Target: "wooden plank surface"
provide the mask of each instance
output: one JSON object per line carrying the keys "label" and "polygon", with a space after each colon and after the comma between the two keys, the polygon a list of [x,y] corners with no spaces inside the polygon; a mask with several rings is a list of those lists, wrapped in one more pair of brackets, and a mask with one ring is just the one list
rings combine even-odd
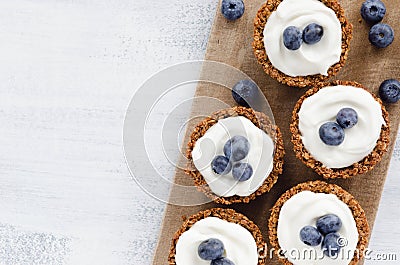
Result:
{"label": "wooden plank surface", "polygon": [[[255,60],[251,47],[253,28],[253,18],[263,1],[256,1],[246,1],[246,11],[244,16],[236,22],[228,22],[220,14],[219,9],[217,12],[206,52],[206,59],[227,63],[242,70],[257,82],[269,101],[277,124],[281,129],[284,136],[286,154],[285,159],[284,172],[271,192],[260,197],[249,204],[238,204],[230,207],[245,214],[258,224],[267,241],[267,221],[269,217],[269,210],[277,199],[284,191],[300,182],[322,178],[295,158],[290,139],[289,124],[292,111],[295,103],[305,90],[287,87],[266,76]],[[372,92],[376,93],[378,86],[384,79],[398,77],[400,73],[399,62],[400,56],[397,51],[399,47],[399,38],[389,48],[381,50],[376,49],[368,43],[368,28],[366,24],[360,21],[359,8],[362,1],[342,0],[341,4],[346,9],[346,15],[354,26],[354,30],[348,62],[336,78],[344,80],[351,80],[359,82],[370,88]],[[387,107],[391,117],[391,137],[392,141],[388,152],[374,170],[366,174],[357,176],[348,180],[335,180],[329,182],[338,184],[353,194],[365,210],[371,227],[374,223],[394,144],[396,133],[399,123],[399,104]],[[216,206],[213,202],[205,205],[190,207],[184,207],[168,205],[165,214],[162,228],[153,264],[165,264],[170,246],[169,243],[174,233],[182,223],[181,216],[188,216],[200,210]],[[215,97],[229,103],[234,104],[227,89],[223,91],[204,85],[199,85],[196,92],[198,96],[206,95]],[[396,6],[396,1],[386,1],[388,12],[384,22],[391,24],[396,32],[400,32],[400,27],[396,21],[400,13]],[[190,180],[182,171],[178,170],[175,177],[175,182],[190,185]],[[194,124],[198,121],[194,120],[188,127],[185,142]],[[201,107],[194,104],[192,113],[193,117]],[[175,197],[180,195],[174,194],[174,187],[171,192]],[[277,264],[275,259],[271,264]]]}

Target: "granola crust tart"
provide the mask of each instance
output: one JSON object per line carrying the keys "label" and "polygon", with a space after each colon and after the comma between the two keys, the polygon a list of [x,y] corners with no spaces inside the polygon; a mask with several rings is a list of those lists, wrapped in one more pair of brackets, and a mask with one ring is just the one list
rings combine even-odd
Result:
{"label": "granola crust tart", "polygon": [[346,204],[349,208],[354,218],[358,234],[357,251],[358,249],[359,254],[355,254],[349,264],[356,265],[363,256],[364,251],[367,247],[370,234],[370,230],[364,210],[351,194],[339,186],[334,184],[329,184],[322,181],[309,181],[311,182],[301,183],[285,192],[277,201],[271,210],[271,214],[268,225],[269,238],[271,246],[274,250],[275,255],[278,257],[279,261],[286,265],[291,265],[292,263],[287,259],[278,253],[279,249],[281,249],[278,239],[277,227],[278,225],[280,212],[284,203],[297,194],[304,191],[310,191],[316,193],[323,193],[336,195],[338,199]]}
{"label": "granola crust tart", "polygon": [[340,60],[329,68],[326,75],[318,74],[302,76],[295,76],[295,77],[285,74],[273,66],[266,52],[266,48],[264,42],[264,30],[268,19],[272,13],[276,10],[278,6],[283,0],[267,0],[258,11],[258,12],[254,20],[254,37],[252,45],[255,56],[258,62],[262,66],[264,71],[270,76],[279,82],[286,85],[296,87],[308,87],[319,82],[326,81],[337,74],[344,65],[347,59],[350,47],[350,42],[352,38],[352,34],[353,26],[347,19],[344,14],[344,10],[340,5],[337,0],[320,0],[323,4],[334,11],[341,25],[342,36],[342,40]]}
{"label": "granola crust tart", "polygon": [[[188,144],[186,155],[189,161],[185,173],[192,177],[198,190],[204,193],[216,203],[228,205],[235,203],[248,203],[253,200],[258,196],[269,191],[277,181],[279,175],[282,174],[284,150],[282,134],[277,126],[273,124],[266,114],[252,110],[254,109],[237,106],[232,108],[224,109],[216,112],[199,123],[194,129],[190,137]],[[275,145],[275,149],[273,155],[273,167],[271,172],[265,179],[260,187],[254,192],[247,196],[241,196],[235,195],[228,197],[220,197],[214,193],[200,172],[196,168],[193,163],[192,154],[196,141],[204,135],[206,131],[220,120],[230,117],[237,117],[242,116],[246,118],[272,138]]]}
{"label": "granola crust tart", "polygon": [[337,80],[329,83],[318,83],[315,87],[308,90],[297,102],[292,113],[292,122],[290,126],[290,130],[292,134],[291,140],[294,146],[294,150],[296,157],[302,161],[307,166],[313,169],[318,174],[327,179],[344,178],[348,178],[356,175],[365,173],[373,169],[376,164],[381,160],[389,145],[390,139],[390,132],[389,115],[379,98],[373,94],[371,94],[376,101],[380,104],[383,118],[385,123],[381,128],[380,135],[372,152],[361,160],[349,166],[341,168],[329,168],[323,165],[320,161],[316,160],[304,146],[299,128],[299,111],[305,99],[313,95],[323,88],[329,86],[336,86],[340,85],[357,87],[369,91],[358,82]]}
{"label": "granola crust tart", "polygon": [[232,209],[213,208],[201,211],[191,216],[187,219],[183,217],[184,221],[185,220],[180,229],[174,234],[172,241],[170,251],[168,258],[168,265],[176,265],[175,259],[176,253],[176,246],[179,239],[183,233],[187,231],[197,222],[206,218],[211,217],[216,217],[220,219],[224,220],[228,222],[237,224],[248,230],[254,238],[258,251],[260,255],[259,256],[257,265],[262,265],[266,264],[266,255],[262,255],[266,249],[266,244],[264,240],[261,232],[256,224],[245,216],[243,214],[239,213]]}

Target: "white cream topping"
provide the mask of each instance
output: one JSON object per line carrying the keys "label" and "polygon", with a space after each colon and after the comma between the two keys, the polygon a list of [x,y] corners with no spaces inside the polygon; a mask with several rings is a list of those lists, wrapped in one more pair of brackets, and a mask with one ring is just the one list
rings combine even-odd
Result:
{"label": "white cream topping", "polygon": [[[256,126],[249,120],[241,115],[237,117],[230,117],[220,120],[206,131],[203,136],[197,140],[192,152],[192,156],[194,164],[206,181],[211,189],[216,195],[226,197],[236,195],[243,196],[247,196],[256,191],[271,172],[273,167],[274,144],[270,136]],[[226,142],[235,135],[240,135],[246,137],[250,144],[250,149],[246,158],[242,161],[250,164],[253,169],[253,175],[249,180],[241,182],[236,181],[232,175],[232,171],[225,175],[219,175],[213,172],[211,165],[212,160],[218,155],[224,155],[223,148]]]}
{"label": "white cream topping", "polygon": [[[352,258],[358,242],[358,232],[354,218],[348,206],[333,194],[317,193],[309,191],[303,191],[293,196],[285,202],[280,211],[277,230],[278,242],[282,249],[287,251],[285,255],[288,260],[296,265],[337,265],[348,264]],[[345,240],[340,241],[343,246],[337,258],[331,258],[324,255],[321,245],[313,247],[308,246],[301,241],[299,233],[302,228],[309,225],[316,227],[316,223],[317,219],[327,214],[335,214],[342,220],[342,226],[338,233]],[[313,253],[311,257],[309,253]]]}
{"label": "white cream topping", "polygon": [[[328,87],[323,88],[313,95],[304,100],[299,111],[299,129],[301,133],[304,146],[315,159],[323,163],[323,165],[329,168],[341,168],[349,166],[360,161],[370,153],[375,147],[380,135],[382,125],[385,124],[382,114],[381,106],[373,97],[370,93],[363,89],[351,86],[345,86],[340,85],[336,86]],[[340,109],[346,107],[352,108],[357,112],[358,118],[358,122],[354,127],[344,130],[345,136],[343,143],[337,146],[330,146],[325,144],[319,137],[319,127],[326,122],[331,121],[336,122],[336,116]]]}
{"label": "white cream topping", "polygon": [[[268,57],[274,67],[289,76],[304,76],[316,74],[328,75],[327,70],[334,64],[340,61],[342,37],[341,25],[334,11],[326,6],[318,0],[284,0],[279,5],[275,11],[273,11],[267,21],[264,31],[264,42]],[[290,26],[296,26],[302,30],[311,23],[316,23],[322,26],[324,31],[322,38],[318,43],[310,45],[303,42],[302,46],[297,50],[290,50],[285,47],[283,43],[283,33],[286,28]]]}
{"label": "white cream topping", "polygon": [[258,254],[256,242],[250,232],[242,226],[214,217],[208,217],[199,221],[198,221],[187,231],[180,236],[176,246],[176,251],[175,260],[177,265],[209,265],[211,261],[202,260],[198,255],[198,247],[202,241],[212,238],[220,239],[224,243],[225,251],[224,256],[233,261],[235,265],[256,265],[258,262]]}

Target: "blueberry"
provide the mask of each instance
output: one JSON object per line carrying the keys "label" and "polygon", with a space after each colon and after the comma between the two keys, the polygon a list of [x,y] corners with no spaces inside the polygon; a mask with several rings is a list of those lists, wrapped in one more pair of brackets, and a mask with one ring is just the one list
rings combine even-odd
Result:
{"label": "blueberry", "polygon": [[323,32],[323,27],[315,23],[310,23],[312,24],[307,25],[305,29],[303,31],[302,37],[304,42],[308,44],[314,44],[320,41],[323,35],[324,31]]}
{"label": "blueberry", "polygon": [[399,99],[400,101],[400,83],[398,80],[394,79],[390,79],[383,81],[379,88],[379,95],[382,100],[387,103],[396,103]]}
{"label": "blueberry", "polygon": [[316,223],[317,227],[318,230],[324,235],[334,232],[336,232],[341,228],[342,224],[341,220],[340,219],[337,215],[333,214],[328,214],[319,218]]}
{"label": "blueberry", "polygon": [[214,238],[210,238],[202,242],[201,243],[198,248],[198,254],[201,259],[206,260],[214,260],[222,257],[222,256],[224,252],[224,247],[223,242],[219,240]]}
{"label": "blueberry", "polygon": [[394,32],[392,28],[388,25],[387,24],[379,23],[371,27],[369,34],[369,41],[375,46],[379,48],[384,48],[388,46],[393,42],[394,38]]}
{"label": "blueberry", "polygon": [[324,143],[328,145],[335,146],[340,145],[344,140],[345,135],[344,132],[343,128],[338,124],[334,122],[325,122],[319,129],[319,134],[320,138]]}
{"label": "blueberry", "polygon": [[239,163],[234,164],[232,170],[232,175],[234,179],[241,182],[250,179],[253,173],[253,170],[250,164],[238,162]]}
{"label": "blueberry", "polygon": [[339,241],[340,237],[337,233],[330,233],[325,236],[322,244],[322,248],[324,252],[325,255],[329,257],[337,257],[341,247],[338,241]]}
{"label": "blueberry", "polygon": [[386,12],[386,8],[383,2],[379,0],[367,0],[362,4],[360,12],[362,17],[366,22],[371,24],[375,24],[381,21],[383,18]]}
{"label": "blueberry", "polygon": [[304,226],[300,231],[300,237],[301,241],[307,245],[312,246],[316,246],[320,244],[322,240],[322,236],[321,234],[315,227],[311,226]]}
{"label": "blueberry", "polygon": [[245,80],[241,80],[234,85],[232,89],[232,95],[235,101],[240,105],[246,107],[253,107],[255,106],[260,95],[259,89],[257,85],[253,81],[246,79]]}
{"label": "blueberry", "polygon": [[212,260],[210,265],[235,265],[232,261],[226,258],[222,258],[218,259]]}
{"label": "blueberry", "polygon": [[283,33],[283,42],[286,48],[290,50],[295,50],[299,49],[302,44],[303,41],[302,36],[302,31],[298,28],[294,26],[290,26],[286,28]]}
{"label": "blueberry", "polygon": [[358,117],[357,113],[354,109],[350,108],[342,108],[338,113],[336,119],[337,123],[343,128],[345,129],[352,128],[358,121]]}
{"label": "blueberry", "polygon": [[232,167],[232,166],[228,158],[224,156],[219,155],[214,158],[211,164],[212,165],[212,169],[215,173],[220,175],[224,175],[229,173]]}
{"label": "blueberry", "polygon": [[234,161],[238,161],[243,159],[248,155],[250,147],[250,143],[249,142],[245,137],[237,135],[238,136],[234,136],[225,143],[224,148],[223,150],[225,155],[229,160]]}
{"label": "blueberry", "polygon": [[239,18],[244,14],[245,8],[244,4],[242,0],[222,0],[222,4],[221,11],[224,17],[229,20],[235,20]]}

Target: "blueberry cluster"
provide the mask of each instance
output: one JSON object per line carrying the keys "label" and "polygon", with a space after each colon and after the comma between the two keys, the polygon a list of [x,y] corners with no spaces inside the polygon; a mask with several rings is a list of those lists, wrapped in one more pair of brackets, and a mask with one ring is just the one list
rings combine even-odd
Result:
{"label": "blueberry cluster", "polygon": [[329,214],[321,217],[316,221],[316,227],[312,226],[306,226],[301,229],[299,234],[301,241],[307,245],[312,246],[318,246],[322,243],[322,249],[327,257],[332,257],[337,255],[343,245],[340,241],[341,236],[337,233],[342,226],[342,222],[338,216],[334,214]]}
{"label": "blueberry cluster", "polygon": [[384,3],[380,0],[367,0],[362,4],[360,12],[362,17],[366,22],[372,26],[369,32],[369,41],[375,46],[379,48],[384,48],[388,46],[393,42],[394,38],[394,32],[390,25],[382,23],[380,23],[384,17],[386,13],[386,8]]}
{"label": "blueberry cluster", "polygon": [[235,265],[232,261],[227,258],[223,257],[225,250],[223,243],[219,239],[211,238],[200,243],[199,247],[198,248],[198,254],[200,258],[204,260],[211,261],[210,265]]}
{"label": "blueberry cluster", "polygon": [[285,29],[283,33],[283,42],[286,48],[290,50],[296,50],[300,48],[303,42],[307,44],[314,44],[320,41],[323,35],[323,27],[315,23],[311,23],[305,27],[303,31],[297,27],[293,26],[290,26]]}
{"label": "blueberry cluster", "polygon": [[358,117],[357,113],[354,109],[350,108],[342,108],[337,114],[336,118],[336,122],[327,122],[321,125],[319,129],[319,134],[320,138],[324,143],[328,145],[335,146],[340,145],[344,140],[345,134],[344,129],[348,129],[353,127],[358,121]]}
{"label": "blueberry cluster", "polygon": [[253,174],[253,170],[250,164],[243,162],[239,162],[242,160],[248,155],[250,149],[250,145],[249,140],[242,136],[238,135],[234,136],[226,142],[223,149],[224,155],[219,155],[215,157],[211,163],[212,169],[216,174],[223,175],[227,175],[232,169],[232,175],[235,180],[240,181],[245,181],[249,179]]}

